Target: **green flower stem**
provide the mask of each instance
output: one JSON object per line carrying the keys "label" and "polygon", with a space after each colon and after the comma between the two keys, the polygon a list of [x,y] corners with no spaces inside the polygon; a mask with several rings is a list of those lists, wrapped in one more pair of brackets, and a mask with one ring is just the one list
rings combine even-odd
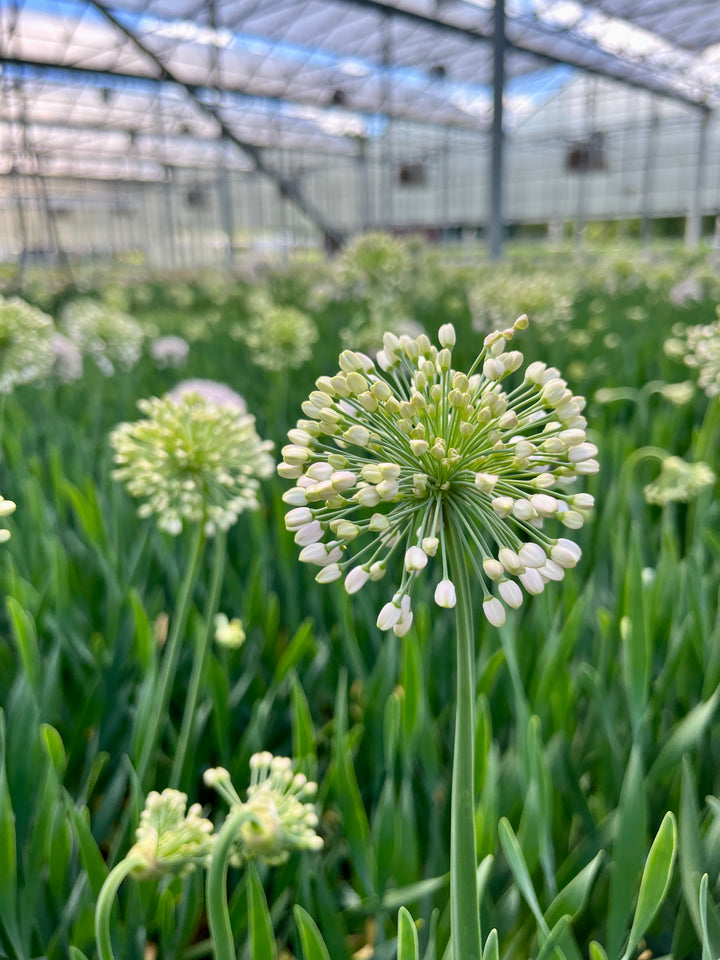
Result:
{"label": "green flower stem", "polygon": [[95,934],[99,960],[115,960],[112,948],[110,919],[112,908],[119,889],[125,878],[137,867],[142,866],[142,861],[136,857],[129,857],[116,865],[108,875],[99,894],[95,914]]}
{"label": "green flower stem", "polygon": [[[160,734],[161,725],[166,716],[172,687],[176,671],[195,584],[197,580],[205,542],[205,538],[202,524],[198,524],[194,530],[189,562],[187,566],[181,588],[169,638],[165,647],[162,667],[155,700],[155,707],[151,714],[147,728],[142,734],[142,748],[135,769],[137,780],[142,787]],[[114,862],[122,845],[133,807],[128,803],[112,844],[109,861]]]}
{"label": "green flower stem", "polygon": [[189,562],[187,566],[181,588],[169,638],[165,647],[161,672],[156,695],[156,705],[151,715],[149,727],[144,736],[140,755],[136,768],[137,777],[141,785],[145,778],[159,737],[161,724],[166,716],[172,687],[176,672],[182,643],[184,636],[194,587],[197,579],[205,542],[202,524],[198,524],[194,530]]}
{"label": "green flower stem", "polygon": [[457,528],[451,523],[446,531],[450,566],[450,573],[456,589],[456,619],[457,641],[456,721],[452,781],[451,812],[451,851],[450,874],[451,929],[452,953],[454,960],[481,960],[482,952],[477,880],[474,787],[475,724],[474,633],[472,615],[472,601],[462,538]]}
{"label": "green flower stem", "polygon": [[245,822],[255,818],[254,814],[244,806],[237,806],[230,812],[217,836],[206,881],[206,909],[215,960],[234,960],[236,953],[227,898],[227,877],[230,853],[234,841],[239,830]]}
{"label": "green flower stem", "polygon": [[200,685],[214,631],[214,620],[218,610],[220,594],[225,570],[226,556],[226,536],[224,532],[217,532],[215,539],[215,546],[210,588],[206,605],[204,631],[200,642],[196,648],[178,743],[175,752],[169,784],[170,788],[178,788],[181,782],[198,698]]}

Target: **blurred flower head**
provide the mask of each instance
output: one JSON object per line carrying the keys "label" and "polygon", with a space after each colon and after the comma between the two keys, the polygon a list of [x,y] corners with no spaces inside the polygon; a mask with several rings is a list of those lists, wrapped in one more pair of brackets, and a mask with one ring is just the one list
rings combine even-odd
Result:
{"label": "blurred flower head", "polygon": [[412,623],[411,595],[415,579],[435,556],[442,573],[434,598],[440,606],[455,606],[455,587],[448,575],[447,535],[451,533],[481,584],[486,618],[498,626],[505,618],[502,601],[515,608],[521,604],[524,592],[539,594],[548,580],[559,580],[580,558],[580,550],[571,540],[546,534],[544,525],[551,518],[570,530],[581,527],[594,499],[590,495],[567,491],[577,477],[598,471],[597,448],[585,439],[584,398],[573,395],[557,370],[535,361],[506,390],[502,384],[523,366],[522,353],[506,349],[518,330],[528,326],[524,315],[512,327],[487,335],[482,350],[467,374],[452,368],[455,331],[449,323],[439,329],[439,349],[424,335],[414,339],[387,333],[376,364],[363,354],[344,350],[336,375],[320,377],[302,409],[305,416],[289,434],[278,473],[297,482],[282,498],[291,507],[285,521],[301,550],[299,559],[321,567],[316,579],[324,583],[343,578],[349,594],[386,575],[394,555],[400,553],[401,579],[391,599],[380,611],[377,627],[405,634]]}
{"label": "blurred flower head", "polygon": [[165,335],[154,340],[150,347],[151,357],[159,368],[178,368],[183,366],[187,361],[189,353],[189,345],[183,338],[175,335]]}
{"label": "blurred flower head", "polygon": [[224,613],[218,613],[215,618],[215,641],[221,646],[228,648],[235,649],[239,648],[244,644],[246,637],[245,631],[242,623],[239,618],[234,618],[230,620]]}
{"label": "blurred flower head", "polygon": [[180,534],[184,524],[203,524],[208,535],[231,527],[243,511],[256,508],[259,480],[272,474],[274,462],[269,452],[273,443],[259,439],[252,415],[239,415],[236,408],[211,402],[196,393],[186,393],[176,399],[170,396],[139,401],[138,406],[145,418],[132,423],[123,423],[116,427],[110,437],[118,466],[113,475],[124,483],[129,493],[143,501],[139,509],[140,516],[157,516],[160,529],[174,535]]}
{"label": "blurred flower head", "polygon": [[688,367],[698,371],[698,384],[708,397],[720,396],[720,318],[713,323],[685,327],[679,323],[673,329],[673,337],[667,340],[664,345],[665,353],[672,358],[680,360]]}
{"label": "blurred flower head", "polygon": [[234,335],[243,341],[250,351],[254,364],[264,369],[280,371],[300,367],[312,356],[312,347],[318,338],[317,326],[308,315],[292,307],[275,305],[268,305],[266,309],[252,314],[244,323],[235,325]]}
{"label": "blurred flower head", "polygon": [[308,780],[303,774],[293,772],[293,761],[286,757],[275,757],[267,751],[253,755],[250,759],[251,783],[247,790],[247,799],[244,803],[233,787],[228,772],[221,767],[206,771],[204,778],[207,785],[215,788],[226,800],[232,808],[242,807],[249,815],[247,821],[243,824],[231,859],[236,866],[248,859],[256,857],[271,865],[281,864],[287,860],[292,852],[299,850],[320,850],[324,843],[316,832],[318,819],[313,800],[317,792],[317,784]]}
{"label": "blurred flower head", "polygon": [[0,297],[0,393],[10,393],[18,385],[29,383],[47,376],[52,372],[54,357],[52,342],[55,324],[50,316],[18,297]]}
{"label": "blurred flower head", "polygon": [[54,356],[53,374],[60,380],[66,383],[73,382],[81,378],[83,373],[83,359],[80,350],[68,337],[56,331],[52,339],[52,348]]}
{"label": "blurred flower head", "polygon": [[693,499],[704,489],[714,484],[716,477],[712,469],[704,462],[689,463],[676,456],[668,456],[662,462],[661,471],[656,480],[644,487],[645,498],[648,503],[662,506],[671,502],[688,502]]}
{"label": "blurred flower head", "polygon": [[692,382],[687,381],[677,383],[667,384],[662,387],[660,391],[661,395],[676,406],[681,406],[686,404],[691,401],[695,393],[695,388]]}
{"label": "blurred flower head", "polygon": [[104,375],[112,375],[116,364],[126,370],[131,369],[139,358],[144,335],[140,324],[132,317],[89,297],[69,302],[62,311],[61,322],[63,331],[84,355],[90,355]]}
{"label": "blurred flower head", "polygon": [[247,405],[243,397],[233,390],[226,384],[208,379],[195,378],[182,381],[178,384],[168,393],[168,397],[178,402],[188,395],[196,394],[211,403],[226,407],[231,408],[239,415],[247,414]]}
{"label": "blurred flower head", "polygon": [[127,857],[140,861],[133,874],[140,879],[158,878],[167,874],[186,873],[192,870],[196,865],[205,863],[211,853],[213,824],[202,817],[200,804],[192,804],[186,813],[187,795],[173,789],[166,789],[161,793],[153,791],[148,794],[136,836],[136,842],[129,852]]}

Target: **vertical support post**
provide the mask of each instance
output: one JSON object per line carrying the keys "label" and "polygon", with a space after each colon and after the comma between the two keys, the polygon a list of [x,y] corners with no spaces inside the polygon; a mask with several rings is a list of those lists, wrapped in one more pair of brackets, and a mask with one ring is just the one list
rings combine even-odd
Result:
{"label": "vertical support post", "polygon": [[358,217],[358,226],[363,233],[370,228],[370,184],[369,180],[367,138],[359,137],[357,141],[357,151],[356,158],[359,181],[358,200],[359,204]]}
{"label": "vertical support post", "polygon": [[382,109],[387,121],[384,156],[383,160],[385,167],[384,175],[385,196],[380,217],[383,226],[387,231],[392,228],[394,221],[393,201],[394,187],[394,163],[392,138],[393,134],[393,127],[391,115],[392,81],[390,75],[390,69],[392,62],[391,24],[390,13],[384,15],[382,29],[383,45],[382,58],[383,66],[382,89]]}
{"label": "vertical support post", "polygon": [[228,269],[232,269],[234,256],[234,229],[233,200],[228,170],[224,160],[219,167],[217,184],[220,203],[220,214],[222,229],[226,236],[225,265]]}
{"label": "vertical support post", "polygon": [[489,220],[489,252],[491,260],[500,260],[502,253],[504,228],[503,215],[503,99],[505,80],[505,63],[504,56],[506,43],[505,30],[505,0],[494,0],[494,60],[493,83],[493,118],[492,123],[490,215]]}
{"label": "vertical support post", "polygon": [[170,168],[164,166],[165,180],[163,184],[163,190],[165,209],[165,228],[169,243],[168,248],[168,256],[170,268],[174,269],[178,266],[176,248],[176,226],[173,208],[172,187],[172,176]]}
{"label": "vertical support post", "polygon": [[656,97],[651,93],[650,118],[646,143],[646,153],[644,161],[641,208],[641,228],[640,233],[642,243],[646,245],[650,242],[652,233],[652,204],[656,155],[657,151],[657,132],[659,127],[660,117]]}
{"label": "vertical support post", "polygon": [[695,172],[689,210],[686,221],[685,243],[688,248],[696,247],[701,242],[702,226],[702,204],[706,162],[707,131],[710,115],[709,111],[703,110],[701,115],[698,136]]}

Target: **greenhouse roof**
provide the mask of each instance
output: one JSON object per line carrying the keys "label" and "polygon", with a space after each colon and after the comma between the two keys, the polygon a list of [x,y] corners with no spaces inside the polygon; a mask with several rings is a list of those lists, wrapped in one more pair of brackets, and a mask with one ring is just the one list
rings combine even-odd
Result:
{"label": "greenhouse roof", "polygon": [[[493,0],[145,0],[18,0],[0,5],[0,54],[4,76],[0,91],[0,135],[6,170],[55,172],[106,177],[116,159],[116,177],[160,179],[175,165],[267,168],[261,147],[301,148],[328,153],[356,153],[358,141],[383,135],[389,119],[483,131],[492,118]],[[510,131],[568,81],[577,68],[702,107],[714,107],[720,96],[720,20],[716,0],[582,0],[507,0],[505,126]],[[292,188],[275,176],[283,193]]]}

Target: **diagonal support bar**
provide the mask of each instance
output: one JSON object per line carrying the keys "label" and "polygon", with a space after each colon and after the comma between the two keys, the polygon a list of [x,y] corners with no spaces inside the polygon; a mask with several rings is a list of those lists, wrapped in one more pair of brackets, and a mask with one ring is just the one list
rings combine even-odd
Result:
{"label": "diagonal support bar", "polygon": [[252,159],[257,170],[274,182],[282,196],[291,202],[322,231],[327,249],[331,252],[340,248],[344,242],[344,235],[326,220],[321,211],[308,201],[295,181],[284,176],[266,161],[260,148],[239,138],[220,116],[218,109],[203,102],[198,95],[196,87],[181,80],[166,67],[153,51],[149,49],[135,33],[114,16],[101,0],[87,0],[90,4],[133,44],[139,51],[151,61],[160,73],[160,79],[180,86],[200,109],[215,120],[223,137]]}

